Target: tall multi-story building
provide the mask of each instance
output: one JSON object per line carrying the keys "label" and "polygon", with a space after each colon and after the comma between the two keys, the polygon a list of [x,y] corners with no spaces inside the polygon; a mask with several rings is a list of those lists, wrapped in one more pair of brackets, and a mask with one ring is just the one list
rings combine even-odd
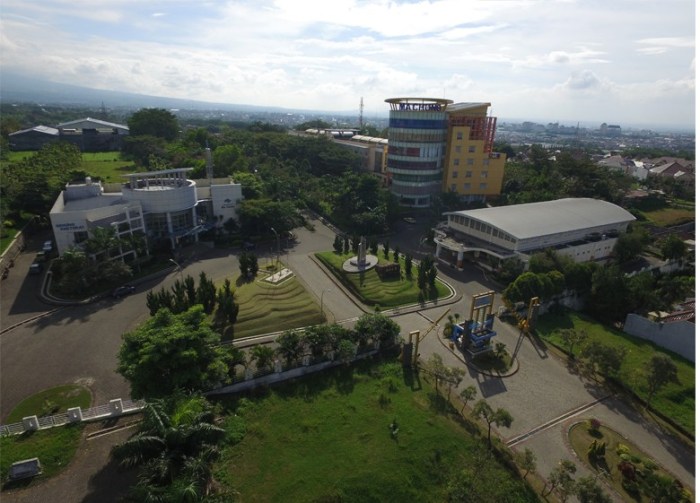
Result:
{"label": "tall multi-story building", "polygon": [[481,201],[500,194],[505,163],[505,155],[492,152],[496,125],[496,118],[488,116],[489,103],[455,103],[448,99],[424,98],[391,98],[384,101],[390,104],[389,138],[387,168],[389,174],[391,191],[398,197],[402,205],[419,208],[430,206],[431,198],[442,192],[453,191],[465,201]]}
{"label": "tall multi-story building", "polygon": [[506,158],[505,154],[492,152],[496,126],[496,118],[487,115],[490,103],[457,103],[447,107],[447,126],[448,130],[442,188],[445,192],[450,191],[459,194],[464,201],[481,201],[500,194],[502,185]]}
{"label": "tall multi-story building", "polygon": [[387,168],[391,192],[398,197],[402,205],[414,207],[429,207],[431,198],[442,191],[444,155],[447,136],[447,106],[453,101],[446,99],[422,98],[393,98],[384,100],[391,105],[388,132],[388,149]]}

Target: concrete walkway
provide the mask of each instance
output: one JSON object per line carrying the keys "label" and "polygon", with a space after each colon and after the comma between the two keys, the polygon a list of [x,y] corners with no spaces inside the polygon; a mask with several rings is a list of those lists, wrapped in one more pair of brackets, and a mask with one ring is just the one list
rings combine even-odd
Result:
{"label": "concrete walkway", "polygon": [[[503,407],[513,415],[514,421],[510,428],[496,428],[497,432],[506,444],[517,450],[531,449],[537,457],[537,470],[544,478],[563,459],[574,461],[579,467],[578,476],[585,475],[590,471],[577,460],[568,443],[567,431],[575,422],[594,417],[627,438],[647,453],[688,487],[695,488],[695,451],[647,420],[621,400],[611,395],[607,389],[570,371],[562,360],[549,354],[548,350],[527,337],[521,337],[515,328],[497,320],[495,326],[498,333],[497,340],[506,344],[509,352],[516,355],[518,362],[518,371],[507,377],[484,375],[467,366],[461,354],[450,349],[441,334],[442,325],[422,341],[420,351],[423,359],[434,353],[440,354],[445,364],[466,369],[467,374],[456,393],[470,385],[477,386],[478,398],[486,398],[493,408]],[[444,314],[444,310],[437,309],[421,313],[427,318],[422,326],[430,326],[430,321]],[[422,325],[415,316],[411,321],[418,328]]]}

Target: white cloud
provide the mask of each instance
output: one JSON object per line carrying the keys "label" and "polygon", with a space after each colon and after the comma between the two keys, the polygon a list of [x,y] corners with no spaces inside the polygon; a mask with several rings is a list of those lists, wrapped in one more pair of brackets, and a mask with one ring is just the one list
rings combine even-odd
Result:
{"label": "white cloud", "polygon": [[386,97],[423,94],[463,101],[489,101],[502,115],[527,117],[526,107],[534,108],[530,116],[562,113],[607,115],[613,109],[631,116],[639,112],[618,106],[613,100],[638,101],[640,108],[649,107],[652,100],[672,100],[666,111],[660,110],[657,120],[676,123],[679,110],[694,106],[694,50],[693,2],[677,0],[672,9],[660,2],[590,0],[546,3],[530,0],[502,2],[467,0],[348,0],[340,3],[323,0],[250,0],[195,2],[184,0],[111,0],[107,3],[84,0],[3,0],[0,36],[3,68],[63,82],[149,94],[222,102],[334,110],[355,110],[362,95],[367,109],[386,110]]}

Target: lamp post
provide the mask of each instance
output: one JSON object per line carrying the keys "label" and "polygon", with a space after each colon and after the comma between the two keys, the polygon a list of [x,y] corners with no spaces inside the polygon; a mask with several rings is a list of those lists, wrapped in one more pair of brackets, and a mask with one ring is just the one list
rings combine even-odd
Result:
{"label": "lamp post", "polygon": [[271,227],[272,232],[275,234],[277,241],[277,264],[279,267],[280,249],[280,239],[279,235],[275,229]]}
{"label": "lamp post", "polygon": [[170,262],[174,264],[179,272],[181,281],[184,283],[183,274],[183,270],[181,266],[178,262],[173,259],[169,259]]}

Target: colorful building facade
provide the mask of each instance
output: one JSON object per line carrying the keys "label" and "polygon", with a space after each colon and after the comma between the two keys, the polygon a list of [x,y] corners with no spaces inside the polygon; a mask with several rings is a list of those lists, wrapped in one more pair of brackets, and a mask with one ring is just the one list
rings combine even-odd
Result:
{"label": "colorful building facade", "polygon": [[399,199],[402,205],[419,208],[429,207],[433,197],[443,192],[455,192],[464,202],[481,201],[500,194],[506,158],[504,154],[492,152],[497,118],[488,116],[489,103],[455,103],[451,100],[431,98],[391,98],[384,101],[390,104],[389,141],[387,167],[391,190]]}

